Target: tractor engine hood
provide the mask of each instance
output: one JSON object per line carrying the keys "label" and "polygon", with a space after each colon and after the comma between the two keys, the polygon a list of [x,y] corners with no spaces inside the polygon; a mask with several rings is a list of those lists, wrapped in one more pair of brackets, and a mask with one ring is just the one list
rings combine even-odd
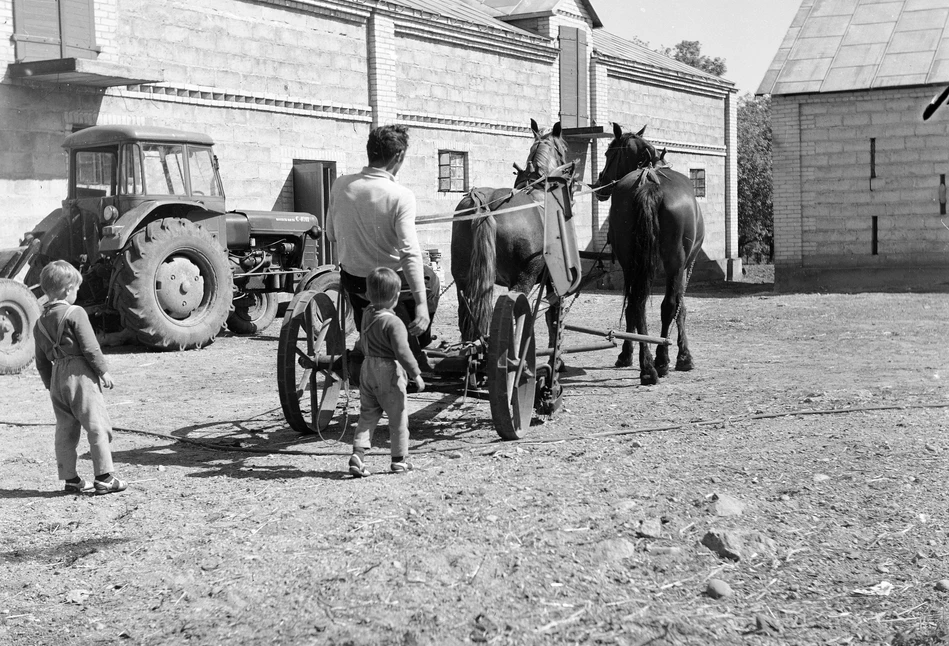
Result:
{"label": "tractor engine hood", "polygon": [[318,219],[313,215],[303,212],[253,211],[249,210],[231,211],[229,215],[234,214],[245,215],[249,228],[250,236],[263,235],[283,235],[300,236],[310,231],[315,227],[319,227]]}

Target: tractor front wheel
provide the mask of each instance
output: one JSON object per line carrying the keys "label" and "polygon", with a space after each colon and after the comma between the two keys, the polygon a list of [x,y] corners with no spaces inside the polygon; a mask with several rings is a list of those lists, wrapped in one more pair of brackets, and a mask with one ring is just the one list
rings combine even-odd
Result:
{"label": "tractor front wheel", "polygon": [[33,329],[40,315],[39,302],[27,286],[22,283],[9,279],[0,279],[0,374],[16,374],[26,367],[34,359],[34,344]]}
{"label": "tractor front wheel", "polygon": [[234,300],[234,309],[227,319],[227,327],[236,334],[257,334],[262,332],[273,323],[277,315],[278,305],[277,294],[268,292],[247,292]]}
{"label": "tractor front wheel", "polygon": [[117,266],[115,284],[116,302],[124,327],[133,332],[143,345],[160,350],[186,350],[202,347],[212,343],[224,325],[232,306],[233,278],[226,252],[210,232],[193,222],[177,218],[167,218],[149,223],[146,227],[132,235]]}

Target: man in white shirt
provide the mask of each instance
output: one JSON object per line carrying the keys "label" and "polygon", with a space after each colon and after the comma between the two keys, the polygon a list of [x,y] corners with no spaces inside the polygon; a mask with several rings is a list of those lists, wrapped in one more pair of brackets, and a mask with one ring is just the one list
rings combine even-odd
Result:
{"label": "man in white shirt", "polygon": [[365,277],[376,267],[387,267],[396,271],[413,297],[401,303],[407,312],[407,327],[413,342],[413,353],[420,357],[420,348],[431,342],[431,321],[437,301],[437,293],[432,303],[431,315],[425,289],[422,257],[415,226],[416,204],[414,194],[396,181],[395,177],[403,165],[408,144],[408,128],[402,124],[376,127],[370,132],[367,144],[368,165],[357,173],[340,177],[333,183],[327,217],[326,232],[330,241],[336,243],[338,259],[342,272],[342,282],[352,304],[356,323],[360,325],[363,311],[367,305]]}

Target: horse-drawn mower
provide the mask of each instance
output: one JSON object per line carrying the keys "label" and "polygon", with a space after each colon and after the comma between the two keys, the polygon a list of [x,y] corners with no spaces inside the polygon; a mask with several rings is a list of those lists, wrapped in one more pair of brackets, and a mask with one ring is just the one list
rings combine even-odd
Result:
{"label": "horse-drawn mower", "polygon": [[[519,291],[510,291],[496,299],[487,334],[443,348],[424,352],[436,372],[448,372],[455,368],[459,393],[476,373],[485,377],[493,423],[499,436],[508,440],[523,438],[530,425],[533,414],[550,415],[560,406],[562,391],[558,373],[564,353],[615,348],[614,338],[667,345],[668,339],[618,332],[604,332],[565,324],[561,315],[564,299],[579,292],[583,278],[571,208],[572,164],[549,170],[533,183],[533,200],[528,204],[507,209],[500,217],[520,211],[532,213],[542,231],[544,268],[535,297]],[[278,385],[284,416],[292,428],[302,433],[323,432],[337,416],[341,390],[348,387],[353,374],[348,350],[356,336],[352,313],[346,297],[336,286],[326,290],[307,290],[296,295],[288,307],[281,329],[278,352]],[[548,348],[537,350],[533,327],[544,304],[553,315]],[[563,345],[563,331],[568,330],[604,337],[604,342],[566,350]],[[455,222],[485,218],[485,210],[473,213],[469,210],[457,211],[448,219]],[[459,289],[459,312],[472,307]],[[420,225],[446,220],[439,216],[419,220]]]}

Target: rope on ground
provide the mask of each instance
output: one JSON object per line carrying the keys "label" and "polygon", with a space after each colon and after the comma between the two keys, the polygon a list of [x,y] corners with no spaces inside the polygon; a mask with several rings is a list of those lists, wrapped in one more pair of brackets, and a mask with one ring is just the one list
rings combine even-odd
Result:
{"label": "rope on ground", "polygon": [[[949,401],[943,402],[897,405],[865,406],[829,409],[808,409],[769,413],[749,414],[709,420],[700,420],[635,429],[627,429],[594,433],[568,437],[537,439],[526,439],[504,442],[504,445],[547,444],[585,440],[616,436],[640,434],[677,430],[690,427],[714,426],[747,421],[799,416],[844,414],[879,411],[944,408],[949,408]],[[113,427],[113,431],[146,436],[195,446],[221,452],[236,452],[269,455],[330,456],[340,456],[349,455],[350,451],[346,449],[341,451],[306,451],[294,449],[272,449],[253,447],[230,446],[163,433],[118,427]],[[433,454],[459,451],[457,446],[443,448],[431,448],[412,450],[413,454]],[[37,424],[0,421],[1,425],[18,426],[37,426]],[[498,450],[499,444],[495,442],[490,444],[478,445],[478,448],[484,447],[493,452]]]}

